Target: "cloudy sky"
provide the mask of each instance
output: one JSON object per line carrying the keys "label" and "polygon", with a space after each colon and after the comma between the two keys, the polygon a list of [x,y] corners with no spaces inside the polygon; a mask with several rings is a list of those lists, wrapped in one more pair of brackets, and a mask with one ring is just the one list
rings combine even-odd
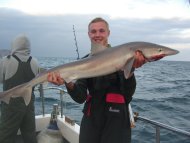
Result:
{"label": "cloudy sky", "polygon": [[137,41],[146,41],[164,45],[179,50],[181,54],[167,58],[168,60],[185,61],[190,61],[190,4],[189,0],[108,0],[97,0],[95,1],[85,0],[12,0],[0,0],[0,49],[9,49],[13,38],[20,33],[25,33],[30,38],[32,49],[32,55],[39,57],[77,57],[76,49],[73,30],[73,25],[75,28],[75,32],[80,55],[81,57],[88,53],[90,48],[90,42],[87,33],[87,26],[90,20],[96,17],[103,17],[109,22],[111,31],[110,44],[114,46],[128,42]]}

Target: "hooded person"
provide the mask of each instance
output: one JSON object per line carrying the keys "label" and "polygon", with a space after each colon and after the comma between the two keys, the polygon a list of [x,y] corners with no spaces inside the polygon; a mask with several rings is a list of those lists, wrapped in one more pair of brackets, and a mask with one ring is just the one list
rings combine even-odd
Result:
{"label": "hooded person", "polygon": [[[5,91],[18,85],[27,82],[31,80],[39,73],[40,69],[37,60],[31,56],[30,55],[31,50],[30,47],[30,42],[26,35],[23,34],[19,34],[13,41],[11,47],[11,54],[7,56],[0,60],[0,82],[3,83],[3,91]],[[26,106],[22,97],[12,98],[11,97],[10,102],[11,103],[7,104],[5,102],[1,102],[1,107],[0,130],[0,143],[13,143],[15,140],[16,135],[19,129],[20,129],[22,137],[24,143],[37,143],[35,129],[35,121],[34,98],[34,94],[32,91],[32,98],[28,106]]]}

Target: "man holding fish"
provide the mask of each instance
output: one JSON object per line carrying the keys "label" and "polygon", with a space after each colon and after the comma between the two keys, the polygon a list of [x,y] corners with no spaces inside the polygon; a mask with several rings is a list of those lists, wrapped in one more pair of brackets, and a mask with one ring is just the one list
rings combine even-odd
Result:
{"label": "man holding fish", "polygon": [[[135,54],[135,59],[133,63],[133,67],[129,76],[126,80],[123,71],[118,71],[112,74],[91,78],[86,78],[77,80],[74,84],[73,82],[66,83],[64,79],[57,73],[51,72],[48,76],[48,81],[58,85],[65,84],[67,88],[68,92],[74,101],[78,103],[85,103],[83,111],[84,114],[81,123],[79,141],[79,143],[131,143],[131,132],[129,116],[128,109],[128,105],[132,99],[134,93],[136,88],[136,82],[135,77],[133,72],[135,68],[141,67],[146,61],[143,55],[139,50]],[[91,51],[89,56],[97,54],[107,48],[112,48],[108,43],[108,38],[110,34],[109,25],[104,19],[100,18],[95,18],[89,23],[88,30],[88,34],[92,44]],[[97,64],[93,66],[98,66]],[[111,58],[106,60],[112,59]]]}

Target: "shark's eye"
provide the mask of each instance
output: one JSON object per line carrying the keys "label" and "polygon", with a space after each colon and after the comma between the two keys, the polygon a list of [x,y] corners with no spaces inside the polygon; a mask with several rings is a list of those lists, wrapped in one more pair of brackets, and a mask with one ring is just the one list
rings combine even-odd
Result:
{"label": "shark's eye", "polygon": [[164,50],[161,48],[159,48],[158,51],[161,52]]}

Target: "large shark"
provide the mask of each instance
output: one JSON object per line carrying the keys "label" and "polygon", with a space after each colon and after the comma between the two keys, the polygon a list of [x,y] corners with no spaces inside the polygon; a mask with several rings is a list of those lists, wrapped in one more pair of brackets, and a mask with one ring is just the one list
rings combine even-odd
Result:
{"label": "large shark", "polygon": [[[105,75],[112,73],[113,73],[119,70],[123,70],[124,72],[125,78],[128,78],[130,74],[134,60],[135,60],[135,56],[134,56],[136,51],[141,51],[145,58],[147,62],[150,62],[158,60],[166,56],[178,54],[178,51],[164,46],[152,43],[146,42],[131,42],[129,43],[128,43],[117,46],[103,50],[100,52],[95,53],[88,57],[80,60],[68,63],[55,67],[40,74],[30,81],[26,83],[17,86],[13,88],[6,91],[0,93],[0,100],[5,102],[8,104],[11,97],[13,98],[18,97],[23,97],[26,105],[28,105],[30,101],[31,97],[32,87],[38,84],[45,82],[47,82],[47,79],[48,73],[54,72],[58,72],[65,81],[68,82],[78,79],[84,78],[88,78],[93,77]],[[104,49],[104,47],[100,48],[98,49]]]}

